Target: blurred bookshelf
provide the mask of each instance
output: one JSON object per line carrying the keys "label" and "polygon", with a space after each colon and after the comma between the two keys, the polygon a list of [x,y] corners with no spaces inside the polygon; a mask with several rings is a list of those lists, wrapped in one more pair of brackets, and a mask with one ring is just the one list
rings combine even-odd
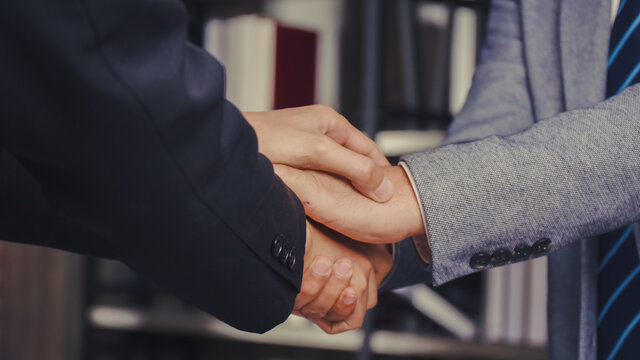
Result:
{"label": "blurred bookshelf", "polygon": [[[100,360],[130,360],[253,359],[258,360],[313,359],[546,359],[546,323],[540,319],[545,318],[546,266],[544,259],[490,271],[488,275],[478,273],[456,280],[434,289],[421,285],[395,292],[381,293],[377,307],[369,312],[363,330],[332,336],[327,335],[305,319],[291,317],[283,324],[263,336],[238,331],[163,292],[141,278],[120,262],[86,257],[73,257],[74,277],[65,278],[74,290],[64,295],[64,301],[79,304],[80,311],[74,312],[73,325],[82,329],[69,330],[66,353],[76,355],[52,358]],[[277,54],[278,27],[282,26],[313,35],[313,48],[314,74],[312,96],[299,101],[326,104],[338,110],[356,126],[375,139],[390,159],[396,160],[403,154],[437,147],[443,139],[446,129],[464,101],[481,46],[489,4],[486,0],[184,0],[189,16],[189,36],[191,41],[224,59],[250,58],[243,68],[265,69],[263,54]],[[232,101],[242,104],[240,110],[266,110],[277,105],[279,76],[261,71],[254,72],[250,79],[265,75],[255,87],[267,89],[254,96],[231,90]],[[243,31],[258,27],[271,32],[265,41],[253,43],[260,51],[248,56],[219,49],[217,39],[230,31]],[[245,81],[237,78],[244,70],[228,62],[227,83]],[[268,60],[276,67],[278,58]]]}
{"label": "blurred bookshelf", "polygon": [[[185,0],[190,16],[190,40],[218,57],[227,70],[227,97],[243,111],[257,111],[278,108],[278,92],[283,87],[277,69],[283,55],[314,64],[289,77],[306,81],[287,83],[285,87],[306,87],[304,99],[284,102],[293,106],[320,103],[332,106],[359,128],[374,138],[390,159],[396,160],[403,154],[437,147],[444,138],[446,129],[464,102],[481,46],[489,0],[286,0],[230,1]],[[531,280],[530,272],[503,270],[496,275],[474,274],[448,283],[435,289],[422,285],[381,294],[378,306],[369,312],[365,326],[359,331],[329,336],[306,320],[293,316],[275,329],[261,336],[236,330],[154,288],[118,262],[90,258],[87,262],[86,283],[85,355],[87,359],[325,359],[330,357],[336,359],[543,359],[547,357],[545,340],[530,336],[528,321],[531,315],[522,303],[532,303],[523,290]],[[279,48],[282,26],[308,39],[290,45],[295,51]],[[515,293],[509,282],[521,285]],[[309,78],[309,68],[316,73]]]}

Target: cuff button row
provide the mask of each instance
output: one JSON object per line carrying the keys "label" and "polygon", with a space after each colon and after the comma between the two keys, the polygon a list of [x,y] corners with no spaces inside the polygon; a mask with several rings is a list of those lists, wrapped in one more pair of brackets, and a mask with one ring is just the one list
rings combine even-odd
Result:
{"label": "cuff button row", "polygon": [[297,261],[296,256],[296,247],[292,247],[288,241],[287,242],[283,234],[278,234],[273,240],[271,249],[271,253],[274,258],[278,259],[281,264],[285,266],[291,270],[293,270]]}
{"label": "cuff button row", "polygon": [[514,263],[527,260],[533,255],[533,257],[539,257],[548,254],[553,244],[549,238],[541,238],[531,246],[525,244],[517,246],[513,251],[503,248],[497,250],[491,254],[484,252],[480,252],[475,254],[471,257],[469,265],[472,269],[479,270],[485,269],[489,266],[500,266],[509,263]]}

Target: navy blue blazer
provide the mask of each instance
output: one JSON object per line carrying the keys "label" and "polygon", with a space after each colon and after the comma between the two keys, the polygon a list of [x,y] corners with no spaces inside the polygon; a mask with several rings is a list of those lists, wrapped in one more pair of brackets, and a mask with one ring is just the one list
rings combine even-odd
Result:
{"label": "navy blue blazer", "polygon": [[[237,328],[262,333],[284,320],[290,312],[301,282],[305,240],[305,214],[298,199],[273,172],[270,161],[258,152],[256,134],[238,110],[224,98],[224,69],[214,58],[186,41],[186,11],[178,0],[12,0],[1,5],[0,21],[0,239],[49,246],[77,252],[119,259],[157,284]],[[282,239],[284,250],[298,261],[294,264],[271,255],[274,238]]]}

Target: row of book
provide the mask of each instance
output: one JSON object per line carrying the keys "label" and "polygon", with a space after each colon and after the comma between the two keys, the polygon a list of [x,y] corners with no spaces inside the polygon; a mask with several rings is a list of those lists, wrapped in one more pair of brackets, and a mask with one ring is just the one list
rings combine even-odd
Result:
{"label": "row of book", "polygon": [[260,111],[320,103],[339,108],[340,50],[342,0],[264,0],[264,15],[245,15],[224,19],[210,19],[205,26],[203,40],[205,49],[222,62],[226,69],[227,98],[243,111]]}
{"label": "row of book", "polygon": [[313,104],[315,100],[317,34],[311,31],[281,24],[269,17],[254,15],[246,15],[226,20],[215,19],[208,22],[205,31],[205,48],[209,51],[225,66],[227,98],[243,111],[261,111]]}
{"label": "row of book", "polygon": [[[444,2],[397,0],[384,3],[384,18],[382,39],[383,57],[383,70],[382,101],[387,108],[398,109],[405,113],[416,113],[418,128],[445,129],[451,117],[459,112],[467,96],[476,62],[480,39],[479,32],[484,14],[479,7],[453,6]],[[396,124],[382,124],[385,128],[398,129]]]}
{"label": "row of book", "polygon": [[[335,14],[340,3],[311,1],[272,0],[268,2],[267,9],[272,16],[247,15],[226,19],[211,19],[204,30],[204,46],[225,65],[227,73],[227,97],[242,110],[252,111],[303,105],[319,102],[339,108],[340,50],[340,17]],[[466,98],[476,61],[479,22],[476,9],[469,7],[452,8],[441,2],[417,2],[409,0],[384,2],[381,65],[381,103],[384,107],[438,115],[454,115],[459,111]],[[425,127],[443,128],[446,124]],[[395,128],[382,124],[381,128]]]}

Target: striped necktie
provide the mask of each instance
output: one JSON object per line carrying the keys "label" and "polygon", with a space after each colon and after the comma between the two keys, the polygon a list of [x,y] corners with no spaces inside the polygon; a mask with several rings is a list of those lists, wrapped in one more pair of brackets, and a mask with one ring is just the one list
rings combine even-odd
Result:
{"label": "striped necktie", "polygon": [[[640,359],[640,264],[633,226],[631,225],[603,235],[600,244],[600,260],[598,278],[598,360],[627,359]],[[613,96],[630,86],[640,81],[640,0],[622,0],[620,4],[611,35],[607,77],[607,96]]]}

